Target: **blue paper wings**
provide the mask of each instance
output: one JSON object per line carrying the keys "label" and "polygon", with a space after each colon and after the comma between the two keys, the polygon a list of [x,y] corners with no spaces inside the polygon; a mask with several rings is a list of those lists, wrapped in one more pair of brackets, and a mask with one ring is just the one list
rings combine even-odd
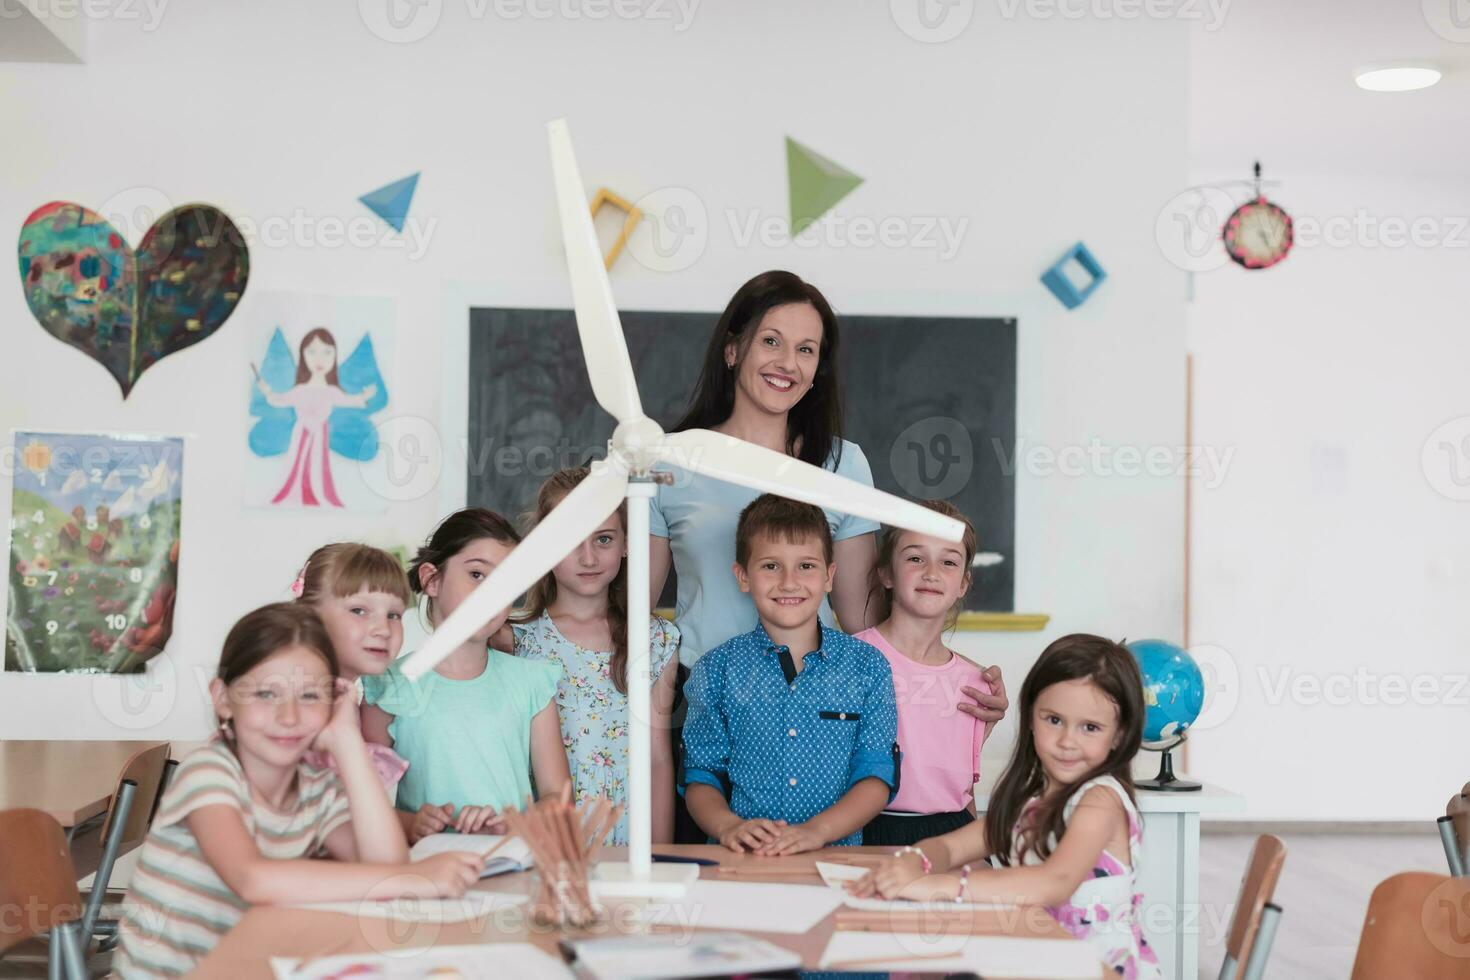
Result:
{"label": "blue paper wings", "polygon": [[[378,389],[363,408],[333,408],[328,421],[331,451],[359,462],[372,459],[378,452],[378,436],[370,416],[386,407],[388,392],[377,364],[371,336],[365,334],[349,357],[338,365],[339,387],[349,394],[356,394],[371,384]],[[258,457],[280,456],[289,449],[297,415],[292,407],[272,407],[256,386],[251,387],[250,414],[258,419],[249,433],[249,447]],[[265,358],[260,367],[260,376],[272,391],[283,394],[295,385],[296,363],[281,331],[278,327],[272,335]]]}

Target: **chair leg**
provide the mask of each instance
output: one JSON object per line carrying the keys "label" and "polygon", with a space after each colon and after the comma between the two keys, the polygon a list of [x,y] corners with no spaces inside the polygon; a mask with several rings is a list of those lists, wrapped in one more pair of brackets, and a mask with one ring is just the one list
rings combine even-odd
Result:
{"label": "chair leg", "polygon": [[84,949],[90,945],[96,921],[100,913],[121,842],[121,838],[134,800],[137,785],[131,780],[124,780],[119,784],[118,797],[114,803],[108,821],[108,835],[81,921],[81,941]]}
{"label": "chair leg", "polygon": [[1438,817],[1437,823],[1440,835],[1445,852],[1450,874],[1454,877],[1464,877],[1466,873],[1464,860],[1455,834],[1451,816]]}
{"label": "chair leg", "polygon": [[86,960],[80,940],[80,927],[78,922],[72,921],[51,928],[48,949],[48,980],[87,980],[87,971]]}
{"label": "chair leg", "polygon": [[1259,980],[1263,977],[1282,911],[1279,906],[1269,903],[1263,907],[1261,918],[1254,942],[1247,960],[1243,980]]}

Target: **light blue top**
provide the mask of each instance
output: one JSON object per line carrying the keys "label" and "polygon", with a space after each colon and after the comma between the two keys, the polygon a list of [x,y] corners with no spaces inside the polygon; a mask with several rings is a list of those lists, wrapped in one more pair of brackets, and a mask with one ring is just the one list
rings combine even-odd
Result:
{"label": "light blue top", "polygon": [[[758,491],[670,466],[659,466],[674,474],[674,485],[659,485],[650,509],[650,532],[669,539],[677,582],[676,623],[681,634],[680,661],[690,668],[707,651],[760,625],[750,595],[741,592],[732,569],[735,559],[735,534],[740,512],[760,495]],[[872,487],[871,467],[859,445],[844,439],[837,474]],[[870,520],[824,509],[835,542],[878,530],[880,525]],[[824,597],[818,614],[827,626],[837,625],[828,601]],[[830,455],[825,468],[834,469]]]}
{"label": "light blue top", "polygon": [[397,808],[416,812],[423,804],[466,806],[523,807],[532,790],[530,766],[530,728],[533,717],[553,702],[562,671],[559,665],[528,660],[490,649],[486,669],[476,678],[457,681],[430,670],[416,683],[402,676],[400,658],[382,676],[363,675],[364,699],[394,717],[388,728],[396,751],[411,764],[398,788]]}

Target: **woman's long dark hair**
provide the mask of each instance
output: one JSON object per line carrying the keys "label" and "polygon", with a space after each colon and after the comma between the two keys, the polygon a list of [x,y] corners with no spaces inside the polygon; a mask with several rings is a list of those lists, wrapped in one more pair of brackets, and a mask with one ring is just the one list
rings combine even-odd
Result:
{"label": "woman's long dark hair", "polygon": [[[812,380],[813,386],[789,412],[785,452],[813,465],[823,467],[834,453],[840,461],[843,416],[837,366],[840,333],[836,316],[820,291],[791,272],[775,270],[761,273],[741,286],[724,310],[709,340],[699,379],[685,415],[670,431],[716,427],[730,418],[734,407],[736,379],[760,323],[771,308],[797,303],[813,306],[822,321],[823,331],[816,374]],[[737,358],[733,369],[725,363],[725,349],[733,342],[737,347]]]}
{"label": "woman's long dark hair", "polygon": [[[606,615],[614,646],[609,663],[610,678],[619,693],[627,695],[627,624],[627,564],[625,559],[609,585]],[[532,526],[542,520],[578,485],[590,474],[588,467],[559,470],[544,481],[538,492],[535,510],[531,516]],[[513,621],[520,623],[532,622],[541,617],[556,600],[558,587],[554,571],[549,571],[528,591],[525,610],[513,616]],[[626,504],[619,507],[618,514],[626,536]]]}
{"label": "woman's long dark hair", "polygon": [[[993,791],[985,818],[986,840],[993,856],[1010,865],[1014,844],[1017,858],[1029,850],[1043,861],[1051,854],[1050,841],[1061,837],[1064,827],[1063,809],[1076,788],[1091,779],[1111,775],[1123,786],[1130,799],[1136,799],[1130,765],[1141,744],[1144,709],[1141,675],[1135,658],[1125,647],[1103,637],[1081,633],[1064,636],[1049,644],[1023,682],[1018,707],[1019,730],[1012,758]],[[1016,842],[1012,833],[1027,801],[1043,792],[1045,773],[1035,748],[1033,712],[1040,693],[1058,682],[1089,679],[1117,706],[1120,741],[1101,764],[1066,786],[1058,787],[1043,799]]]}

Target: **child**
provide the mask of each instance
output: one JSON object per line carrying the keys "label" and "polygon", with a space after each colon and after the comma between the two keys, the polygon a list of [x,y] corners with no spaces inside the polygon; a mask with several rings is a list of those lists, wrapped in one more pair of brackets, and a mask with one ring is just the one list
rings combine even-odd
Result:
{"label": "child", "polygon": [[[1138,917],[1142,896],[1136,890],[1142,826],[1135,804],[1130,764],[1140,745],[1144,710],[1141,679],[1134,657],[1122,646],[1097,636],[1073,633],[1049,644],[1027,676],[1020,695],[1020,729],[1014,755],[993,792],[985,820],[904,849],[853,886],[857,895],[890,898],[1041,904],[1073,935],[1093,942],[1103,954],[1104,962],[1126,978],[1159,978],[1157,956],[1144,938]],[[991,854],[1004,866],[997,869],[969,865]]]}
{"label": "child", "polygon": [[[397,558],[379,549],[356,543],[333,543],[314,550],[293,587],[297,600],[316,610],[331,638],[343,679],[351,683],[354,703],[362,702],[362,677],[381,675],[396,658],[403,643],[403,614],[411,598],[407,576]],[[366,750],[390,800],[409,764],[390,747],[369,741]],[[331,755],[312,751],[305,757],[309,765],[335,767]]]}
{"label": "child", "polygon": [[[557,698],[564,745],[570,759],[577,802],[603,796],[626,807],[629,748],[628,736],[626,539],[621,507],[543,578],[528,594],[527,609],[514,629],[515,655],[557,665],[560,676]],[[673,771],[669,717],[673,700],[679,638],[677,627],[656,615],[650,619],[650,678],[652,685],[652,841],[665,844],[673,838]],[[560,470],[545,481],[538,494],[535,520],[539,522],[588,475],[588,468]],[[628,818],[625,811],[606,842],[618,847],[628,844]]]}
{"label": "child", "polygon": [[[444,854],[410,865],[402,831],[373,771],[359,731],[355,705],[339,675],[330,637],[314,611],[302,605],[282,603],[260,608],[240,619],[226,638],[216,679],[209,684],[220,732],[181,763],[165,794],[141,852],[120,926],[116,971],[122,978],[171,977],[189,973],[252,904],[349,901],[403,896],[458,897],[479,878],[482,862],[476,855]],[[307,767],[302,758],[312,747],[332,754],[337,771]],[[310,860],[323,851],[338,861]]]}
{"label": "child", "polygon": [[892,669],[898,713],[898,741],[904,762],[898,790],[889,806],[864,829],[864,845],[907,846],[957,829],[974,821],[973,786],[978,778],[980,752],[990,726],[959,710],[966,685],[990,695],[992,689],[978,666],[953,653],[943,644],[942,632],[951,626],[970,584],[970,567],[977,545],[974,528],[957,508],[945,501],[922,501],[923,506],[965,523],[965,533],[960,544],[892,527],[883,529],[869,593],[876,601],[878,625],[854,635],[882,652]]}
{"label": "child", "polygon": [[689,709],[684,731],[684,785],[690,815],[708,835],[733,851],[777,856],[861,842],[861,829],[884,807],[897,787],[896,713],[891,669],[876,648],[818,622],[818,610],[833,581],[832,537],[821,509],[766,493],[742,510],[738,523],[734,572],[742,591],[751,594],[759,619],[758,627],[713,649],[695,664],[685,688]]}
{"label": "child", "polygon": [[[500,832],[499,809],[522,806],[532,791],[532,769],[540,796],[552,796],[570,781],[555,702],[560,668],[488,649],[487,640],[503,626],[508,610],[504,610],[416,683],[405,678],[396,662],[382,675],[364,677],[364,730],[369,739],[394,748],[411,763],[398,789],[397,808],[415,815],[409,825],[410,842],[450,828],[462,833]],[[431,626],[443,620],[500,564],[520,539],[506,518],[482,508],[467,508],[446,518],[418,552],[409,570],[410,586],[427,597]]]}

